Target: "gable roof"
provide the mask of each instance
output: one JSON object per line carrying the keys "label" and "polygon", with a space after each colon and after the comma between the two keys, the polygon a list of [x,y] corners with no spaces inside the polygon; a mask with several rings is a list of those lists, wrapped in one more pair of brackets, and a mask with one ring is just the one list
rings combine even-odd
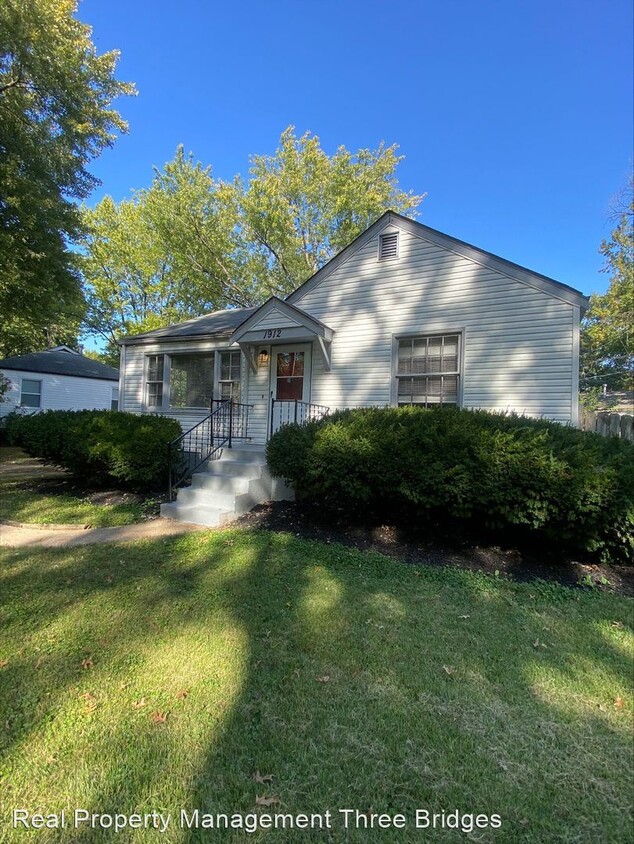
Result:
{"label": "gable roof", "polygon": [[250,308],[234,308],[217,311],[169,326],[151,331],[125,337],[118,341],[120,345],[143,343],[148,343],[154,340],[173,339],[189,339],[202,338],[211,335],[229,335],[258,308],[252,307]]}
{"label": "gable roof", "polygon": [[119,371],[100,362],[92,360],[66,347],[55,347],[41,352],[9,357],[0,361],[0,369],[62,375],[85,378],[118,381],[119,377]]}
{"label": "gable roof", "polygon": [[394,225],[417,237],[427,240],[452,252],[521,282],[537,288],[548,294],[577,306],[584,312],[589,305],[589,300],[578,290],[532,270],[526,268],[411,219],[392,211],[387,211],[373,224],[286,298],[289,303],[295,303],[327,277],[388,225]]}
{"label": "gable roof", "polygon": [[264,318],[272,312],[276,311],[292,319],[297,325],[306,327],[312,334],[320,336],[330,340],[334,332],[326,324],[286,301],[273,296],[258,308],[253,309],[249,317],[241,323],[231,336],[232,342],[238,342]]}
{"label": "gable roof", "polygon": [[[335,270],[386,227],[392,225],[442,247],[447,250],[537,289],[580,308],[582,315],[589,306],[589,300],[578,290],[544,275],[526,268],[411,219],[392,211],[387,211],[374,223],[305,282],[283,300],[289,306],[294,306],[308,292],[324,280]],[[230,308],[213,312],[166,327],[122,338],[118,345],[148,344],[154,341],[177,339],[201,339],[211,337],[230,337],[247,320],[258,311],[258,307]],[[279,305],[283,301],[273,297]],[[305,318],[306,313],[297,308]]]}

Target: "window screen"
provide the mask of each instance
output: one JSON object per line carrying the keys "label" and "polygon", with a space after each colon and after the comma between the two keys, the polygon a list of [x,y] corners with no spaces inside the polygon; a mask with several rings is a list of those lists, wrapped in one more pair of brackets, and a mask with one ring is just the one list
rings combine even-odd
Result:
{"label": "window screen", "polygon": [[447,334],[405,338],[398,340],[397,385],[397,404],[418,404],[426,406],[442,404],[457,404],[459,387],[459,352],[460,334]]}
{"label": "window screen", "polygon": [[41,389],[42,383],[40,380],[22,379],[21,386],[21,395],[20,404],[26,407],[39,408],[41,405]]}

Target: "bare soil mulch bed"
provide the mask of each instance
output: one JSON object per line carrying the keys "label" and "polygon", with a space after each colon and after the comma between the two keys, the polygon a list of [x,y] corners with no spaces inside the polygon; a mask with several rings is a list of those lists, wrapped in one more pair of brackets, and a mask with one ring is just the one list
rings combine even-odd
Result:
{"label": "bare soil mulch bed", "polygon": [[595,588],[634,598],[634,566],[613,566],[564,558],[560,555],[528,549],[458,545],[452,547],[429,543],[411,533],[389,525],[374,526],[333,521],[311,512],[299,503],[278,501],[263,504],[241,517],[236,525],[290,533],[305,538],[318,540],[325,543],[335,542],[364,550],[373,550],[415,565],[450,566],[502,576],[518,581],[528,582],[539,580],[555,582],[567,586],[589,589]]}

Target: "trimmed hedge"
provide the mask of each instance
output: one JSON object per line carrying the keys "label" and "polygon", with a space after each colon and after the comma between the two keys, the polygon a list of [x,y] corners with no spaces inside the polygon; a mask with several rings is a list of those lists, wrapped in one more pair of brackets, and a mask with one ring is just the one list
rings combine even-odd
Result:
{"label": "trimmed hedge", "polygon": [[120,486],[135,489],[155,489],[167,482],[167,444],[182,433],[180,425],[176,420],[156,415],[138,415],[116,411],[99,410],[51,411],[27,415],[12,414],[7,424],[8,441],[23,448],[29,455],[63,467],[78,476],[101,482],[115,482]]}
{"label": "trimmed hedge", "polygon": [[293,484],[298,495],[318,505],[353,516],[361,512],[373,520],[389,518],[395,522],[441,533],[516,539],[539,538],[572,552],[590,552],[605,561],[632,563],[634,552],[634,446],[618,439],[606,438],[544,420],[451,408],[426,409],[405,407],[346,410],[302,428],[292,425],[283,427],[271,438],[266,452],[271,472]]}

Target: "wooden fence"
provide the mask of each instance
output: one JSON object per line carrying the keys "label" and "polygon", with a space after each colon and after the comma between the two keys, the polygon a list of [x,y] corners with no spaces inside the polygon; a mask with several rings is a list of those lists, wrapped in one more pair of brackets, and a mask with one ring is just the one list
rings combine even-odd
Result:
{"label": "wooden fence", "polygon": [[615,412],[601,411],[598,412],[581,409],[580,414],[580,418],[581,428],[586,431],[592,431],[604,436],[612,436],[621,438],[634,443],[634,415]]}

